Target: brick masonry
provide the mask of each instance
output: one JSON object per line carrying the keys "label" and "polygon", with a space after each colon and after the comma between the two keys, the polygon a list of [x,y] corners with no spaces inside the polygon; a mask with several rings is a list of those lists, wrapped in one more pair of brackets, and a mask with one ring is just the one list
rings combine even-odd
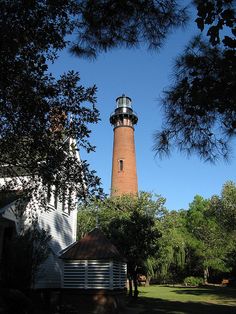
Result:
{"label": "brick masonry", "polygon": [[119,196],[125,194],[137,194],[138,192],[137,174],[136,169],[135,144],[134,137],[134,128],[127,123],[123,123],[123,125],[114,128],[113,156],[112,167],[111,196]]}

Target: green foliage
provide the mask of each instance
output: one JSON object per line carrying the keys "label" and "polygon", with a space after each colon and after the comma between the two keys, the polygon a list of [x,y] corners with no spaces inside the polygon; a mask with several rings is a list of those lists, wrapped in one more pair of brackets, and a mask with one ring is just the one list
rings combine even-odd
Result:
{"label": "green foliage", "polygon": [[88,0],[79,1],[81,13],[78,18],[77,40],[72,47],[73,52],[80,56],[88,56],[92,58],[96,56],[100,51],[106,51],[112,48],[123,47],[136,47],[144,44],[150,49],[156,49],[160,48],[169,33],[175,28],[184,25],[187,19],[186,8],[181,7],[175,0],[162,0],[157,2],[152,0],[146,0],[145,2],[141,0],[122,1],[98,0],[94,1]]}
{"label": "green foliage", "polygon": [[[204,1],[200,0],[195,0],[194,2],[197,8],[198,16],[195,21],[198,27],[202,32],[206,28],[210,43],[214,46],[218,44],[222,41],[224,45],[232,48],[235,47],[235,42],[234,38],[235,32],[234,28],[235,24],[235,9],[234,4],[235,4],[234,0],[217,1],[207,0]],[[224,34],[222,30],[228,28],[227,34]]]}
{"label": "green foliage", "polygon": [[186,277],[184,280],[184,284],[187,286],[198,286],[203,285],[204,281],[203,278],[199,277],[195,277],[191,276],[190,277]]}
{"label": "green foliage", "polygon": [[209,275],[210,269],[217,270],[222,272],[226,272],[230,270],[227,264],[227,255],[231,249],[231,245],[228,239],[227,235],[221,225],[219,225],[216,218],[212,213],[210,209],[210,201],[205,199],[200,196],[195,196],[194,201],[190,204],[189,209],[187,213],[186,219],[186,225],[189,233],[191,237],[189,243],[188,241],[188,246],[191,247],[195,255],[199,256],[199,263],[202,268],[202,274],[204,270],[206,280]]}
{"label": "green foliage", "polygon": [[80,208],[77,215],[77,239],[79,240],[83,238],[88,232],[92,230],[96,227],[96,223],[97,211],[92,208],[86,207],[88,208]]}
{"label": "green foliage", "polygon": [[228,267],[233,269],[234,274],[236,274],[236,253],[235,255],[236,242],[236,187],[234,182],[228,180],[223,186],[220,196],[213,196],[211,199],[211,205],[210,209],[215,216],[219,225],[223,228],[225,236],[227,237],[227,246],[229,249],[226,259]]}
{"label": "green foliage", "polygon": [[[158,240],[158,250],[155,255],[155,263],[152,263],[152,270],[155,274],[154,276],[161,282],[181,282],[187,276],[203,276],[205,273],[205,279],[212,279],[212,275],[217,273],[230,272],[235,266],[235,235],[227,231],[224,221],[220,213],[224,212],[227,218],[227,213],[215,205],[219,205],[219,197],[217,197],[218,203],[215,196],[214,201],[205,199],[197,194],[187,210],[166,212],[158,222],[158,227],[162,235]],[[223,188],[224,192],[226,186],[230,185],[229,192],[227,195],[234,195],[233,183],[226,183]],[[234,198],[228,198],[228,204],[234,204]],[[233,206],[229,206],[229,210],[232,210]]]}
{"label": "green foliage", "polygon": [[155,275],[155,271],[157,267],[157,259],[154,257],[148,257],[150,258],[146,258],[148,259],[144,261],[144,266],[145,272],[147,275],[147,277],[153,278]]}
{"label": "green foliage", "polygon": [[159,249],[155,256],[156,260],[155,271],[161,281],[178,280],[177,276],[178,277],[185,264],[185,246],[186,248],[185,234],[183,220],[182,216],[177,212],[173,211],[165,214],[165,215],[158,223],[162,236],[158,239],[158,243]]}
{"label": "green foliage", "polygon": [[206,40],[203,36],[196,36],[188,45],[182,55],[177,58],[174,69],[174,75],[175,79],[174,84],[165,90],[162,102],[164,109],[164,126],[162,131],[156,132],[154,150],[161,156],[170,153],[171,149],[177,146],[180,150],[189,154],[194,153],[198,153],[202,159],[213,162],[222,157],[228,159],[230,152],[231,139],[236,135],[236,113],[235,108],[236,96],[235,98],[236,54],[235,9],[233,0],[216,1],[208,0],[196,0],[194,2],[197,7],[198,16],[196,22],[198,27],[202,32],[207,29]]}
{"label": "green foliage", "polygon": [[220,196],[213,196],[211,199],[211,208],[218,220],[222,225],[225,228],[230,232],[236,231],[236,186],[234,182],[230,181],[227,181],[223,186],[223,188]]}
{"label": "green foliage", "polygon": [[[79,74],[72,71],[62,74],[57,80],[48,70],[48,64],[55,61],[59,52],[66,48],[70,48],[78,56],[95,57],[99,52],[120,46],[133,47],[145,42],[150,49],[159,48],[172,29],[185,23],[186,17],[186,10],[177,4],[175,0],[161,1],[124,1],[120,2],[108,1],[73,0],[25,1],[0,1],[0,29],[2,45],[0,51],[0,70],[1,74],[0,85],[0,144],[1,148],[0,165],[8,164],[6,176],[17,177],[28,173],[34,181],[31,185],[36,184],[39,175],[46,184],[57,185],[59,194],[66,189],[76,190],[79,199],[83,199],[91,195],[101,196],[100,181],[95,172],[90,170],[88,163],[79,161],[75,154],[68,154],[69,144],[67,138],[71,137],[76,141],[70,148],[75,153],[79,146],[90,152],[96,148],[89,141],[91,131],[90,124],[99,122],[99,113],[96,107],[96,86],[87,87],[81,86]],[[24,186],[25,191],[30,187]]]}
{"label": "green foliage", "polygon": [[[118,197],[114,197],[106,199],[103,201],[95,201],[85,208],[79,208],[78,215],[78,230],[79,238],[87,231],[96,226],[96,219],[98,222],[99,226],[110,240],[118,249],[121,254],[126,258],[128,266],[128,278],[134,281],[137,290],[137,273],[147,265],[147,260],[150,260],[156,253],[158,249],[158,239],[161,235],[158,227],[157,220],[161,218],[166,211],[164,207],[165,200],[162,197],[158,196],[154,199],[150,193],[141,192],[138,197],[131,195],[125,195]],[[84,221],[86,225],[82,225]]]}
{"label": "green foliage", "polygon": [[[0,83],[0,144],[1,148],[0,165],[8,165],[5,176],[17,178],[23,174],[30,175],[31,181],[22,182],[23,189],[32,192],[33,187],[39,184],[39,175],[44,184],[56,185],[60,196],[65,189],[76,191],[78,198],[84,198],[85,194],[99,194],[99,181],[94,172],[90,171],[88,163],[79,161],[75,153],[79,146],[84,148],[89,152],[94,149],[89,140],[91,130],[89,124],[99,122],[99,115],[96,105],[96,86],[86,88],[80,84],[79,74],[72,71],[62,74],[57,80],[48,70],[48,64],[57,58],[57,53],[69,44],[66,36],[71,35],[75,27],[75,15],[79,13],[78,1],[68,0],[57,1],[0,1],[0,28],[2,43],[0,51],[0,70],[1,74]],[[69,136],[75,140],[74,144],[68,142]],[[12,185],[17,185],[17,179],[11,181]],[[68,154],[69,146],[73,153]],[[86,185],[86,191],[80,187]]]}
{"label": "green foliage", "polygon": [[131,212],[129,216],[121,216],[117,218],[112,220],[109,225],[108,235],[111,240],[116,246],[120,252],[128,260],[128,264],[130,273],[131,275],[136,267],[140,267],[143,265],[143,261],[154,254],[157,249],[157,244],[156,240],[160,235],[156,227],[154,217],[148,215],[141,209],[136,209]]}
{"label": "green foliage", "polygon": [[152,217],[161,217],[166,210],[164,206],[165,199],[159,196],[156,196],[154,201],[151,193],[141,192],[138,198],[136,198],[130,195],[125,195],[117,197],[110,198],[106,198],[102,200],[95,199],[89,203],[85,206],[83,205],[79,206],[78,211],[78,216],[77,235],[78,239],[79,239],[96,226],[97,222],[99,226],[104,232],[108,234],[111,222],[120,218],[125,219],[130,219],[130,216],[133,211],[140,211],[145,215]]}
{"label": "green foliage", "polygon": [[213,276],[236,271],[236,263],[235,254],[236,241],[234,225],[227,219],[234,210],[235,183],[227,181],[223,187],[221,196],[215,196],[209,200],[197,195],[186,210],[168,212],[164,207],[164,199],[160,197],[153,199],[149,193],[141,193],[138,198],[133,198],[127,195],[121,197],[105,199],[104,201],[96,201],[85,208],[80,208],[78,214],[78,233],[80,237],[95,227],[97,222],[101,228],[127,258],[132,271],[134,261],[139,266],[139,271],[147,275],[148,279],[152,277],[157,279],[161,282],[181,282],[188,276],[201,277],[212,280]]}

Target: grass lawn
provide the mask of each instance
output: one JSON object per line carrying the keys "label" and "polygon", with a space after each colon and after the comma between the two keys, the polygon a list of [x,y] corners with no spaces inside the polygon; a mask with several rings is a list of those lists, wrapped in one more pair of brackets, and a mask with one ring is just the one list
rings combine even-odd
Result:
{"label": "grass lawn", "polygon": [[215,314],[228,313],[236,314],[236,288],[210,286],[198,288],[153,285],[149,287],[140,287],[139,289],[140,293],[137,302],[129,304],[126,313],[147,314],[165,313],[174,314],[184,314],[188,313],[199,314],[211,313]]}

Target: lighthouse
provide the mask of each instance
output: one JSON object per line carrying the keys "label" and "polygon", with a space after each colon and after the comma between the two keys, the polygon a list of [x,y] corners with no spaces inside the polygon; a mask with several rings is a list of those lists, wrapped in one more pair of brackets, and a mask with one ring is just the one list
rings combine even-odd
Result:
{"label": "lighthouse", "polygon": [[114,134],[113,147],[112,168],[111,191],[111,196],[119,196],[125,194],[130,194],[137,195],[138,191],[138,187],[136,165],[135,147],[134,134],[134,126],[138,123],[138,118],[132,107],[132,102],[131,98],[123,95],[116,99],[116,106],[115,111],[111,114],[110,118],[110,122],[113,126]]}

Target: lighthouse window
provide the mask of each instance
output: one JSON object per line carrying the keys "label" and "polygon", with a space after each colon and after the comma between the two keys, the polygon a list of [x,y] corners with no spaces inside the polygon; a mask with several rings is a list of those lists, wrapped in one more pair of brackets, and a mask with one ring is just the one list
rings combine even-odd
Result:
{"label": "lighthouse window", "polygon": [[123,160],[119,160],[119,171],[123,171],[124,167],[124,161]]}

